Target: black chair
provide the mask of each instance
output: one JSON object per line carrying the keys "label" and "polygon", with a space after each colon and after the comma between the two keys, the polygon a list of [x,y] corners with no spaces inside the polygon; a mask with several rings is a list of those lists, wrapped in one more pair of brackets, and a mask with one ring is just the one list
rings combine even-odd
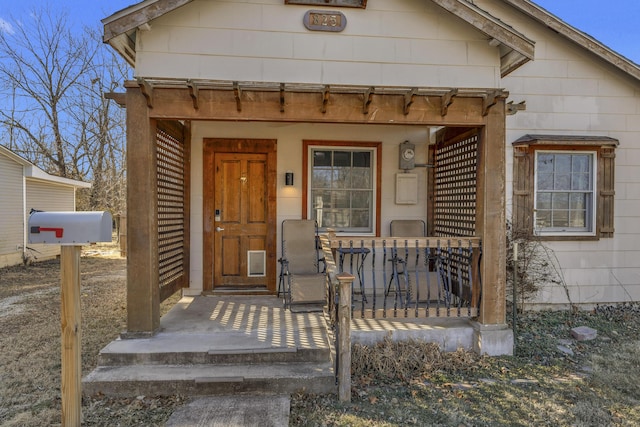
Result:
{"label": "black chair", "polygon": [[[409,220],[392,220],[390,224],[390,238],[393,239],[397,237],[402,239],[397,239],[396,246],[391,248],[391,252],[392,273],[385,292],[385,297],[389,294],[395,281],[395,292],[400,293],[406,290],[407,294],[405,299],[407,303],[410,301],[410,282],[409,271],[411,260],[415,260],[418,255],[418,249],[409,249],[404,247],[405,238],[418,238],[426,236],[426,223],[422,220],[417,220],[413,219]],[[400,281],[404,281],[404,286],[401,285]]]}

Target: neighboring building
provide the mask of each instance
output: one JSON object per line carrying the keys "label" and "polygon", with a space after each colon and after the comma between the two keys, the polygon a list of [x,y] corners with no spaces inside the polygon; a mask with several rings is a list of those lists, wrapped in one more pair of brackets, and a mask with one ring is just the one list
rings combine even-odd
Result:
{"label": "neighboring building", "polygon": [[[248,286],[269,295],[275,293],[280,224],[286,218],[318,218],[322,227],[335,227],[345,236],[385,237],[392,218],[426,219],[429,236],[476,235],[482,239],[482,298],[478,321],[486,326],[505,324],[506,221],[540,237],[556,252],[573,303],[590,304],[640,300],[640,119],[640,67],[528,0],[242,0],[146,0],[104,19],[104,39],[134,67],[136,80],[126,82],[127,95],[113,95],[128,108],[129,294],[129,330],[153,333],[158,328],[157,302],[184,285],[186,294],[204,294]],[[243,265],[246,248],[267,251],[265,278],[234,277],[230,269]],[[455,158],[451,186],[464,180],[467,192],[447,191],[446,171],[438,170],[438,155],[459,141],[467,152]],[[323,187],[324,171],[341,170],[366,176],[359,184]],[[536,301],[543,304],[566,304],[565,288],[546,286]],[[417,200],[411,192],[398,196],[397,175],[408,170],[416,175],[407,181],[417,188]],[[252,211],[261,226],[233,228],[225,219],[231,211],[241,224]],[[158,231],[174,230],[172,252],[164,255]],[[403,160],[410,166],[398,165],[402,141],[415,145]],[[260,182],[241,197],[245,181]],[[285,172],[293,172],[293,186],[285,186]],[[259,201],[264,210],[256,213],[250,201]],[[174,267],[162,267],[167,258]]]}
{"label": "neighboring building", "polygon": [[26,260],[44,260],[56,257],[61,253],[59,245],[29,245],[27,231],[29,212],[33,209],[47,211],[75,211],[76,190],[80,188],[90,188],[90,184],[75,180],[50,175],[31,163],[4,147],[0,145],[0,178],[3,188],[0,198],[0,267],[14,265],[22,263]]}

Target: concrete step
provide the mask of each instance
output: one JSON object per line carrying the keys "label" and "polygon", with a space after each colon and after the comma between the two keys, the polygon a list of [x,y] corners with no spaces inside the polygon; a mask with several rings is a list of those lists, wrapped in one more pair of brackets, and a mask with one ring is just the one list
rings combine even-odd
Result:
{"label": "concrete step", "polygon": [[273,342],[263,342],[256,340],[237,339],[237,334],[216,334],[215,339],[209,334],[161,333],[151,338],[143,339],[117,339],[101,350],[98,359],[98,366],[153,365],[238,364],[298,363],[307,362],[325,362],[331,358],[330,349],[325,338],[314,340],[311,333],[302,348],[285,342],[276,347]]}
{"label": "concrete step", "polygon": [[282,348],[248,349],[222,350],[211,350],[204,352],[191,352],[187,351],[179,352],[118,353],[100,353],[98,361],[99,366],[150,365],[184,365],[207,364],[249,364],[282,363],[322,362],[330,359],[329,349],[298,349],[294,347],[286,347]]}
{"label": "concrete step", "polygon": [[210,365],[148,365],[100,366],[83,379],[83,391],[86,396],[100,394],[117,397],[151,396],[179,394],[192,396],[205,395],[267,394],[289,394],[304,391],[314,393],[334,393],[336,389],[333,365],[329,362],[319,363],[318,362],[302,363]]}

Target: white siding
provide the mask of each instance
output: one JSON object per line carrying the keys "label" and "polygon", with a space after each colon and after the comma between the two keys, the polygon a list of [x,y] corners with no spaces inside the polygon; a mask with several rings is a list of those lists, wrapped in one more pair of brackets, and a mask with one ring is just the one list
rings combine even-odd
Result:
{"label": "white siding", "polygon": [[481,87],[498,87],[500,61],[498,48],[489,46],[486,36],[431,2],[411,0],[369,0],[366,9],[338,8],[347,18],[346,29],[340,33],[309,31],[303,26],[303,16],[312,6],[285,5],[283,0],[250,0],[241,2],[226,0],[197,0],[151,22],[151,31],[138,31],[136,76],[252,81],[401,86]]}
{"label": "white siding", "polygon": [[[26,208],[27,222],[30,209],[48,211],[75,211],[75,195],[73,187],[57,185],[35,180],[27,180],[27,201]],[[28,247],[36,251],[31,254],[38,260],[41,260],[54,257],[60,254],[60,245],[55,245],[29,244]]]}
{"label": "white siding", "polygon": [[23,167],[19,164],[0,153],[0,183],[2,183],[2,190],[0,193],[0,268],[9,265],[15,264],[21,262],[22,257],[23,231],[24,227],[22,214],[23,208]]}
{"label": "white siding", "polygon": [[[548,242],[547,246],[553,249],[559,260],[573,302],[588,304],[640,300],[640,180],[640,84],[590,53],[513,10],[502,2],[494,0],[476,0],[476,4],[536,41],[535,61],[525,65],[503,80],[502,86],[510,91],[510,99],[517,103],[525,100],[527,109],[507,118],[507,214],[509,218],[512,193],[512,159],[511,142],[526,134],[553,134],[609,136],[621,141],[616,153],[615,234],[613,238],[602,239],[596,242]],[[544,303],[567,303],[566,291],[559,287],[546,287],[537,302]]]}

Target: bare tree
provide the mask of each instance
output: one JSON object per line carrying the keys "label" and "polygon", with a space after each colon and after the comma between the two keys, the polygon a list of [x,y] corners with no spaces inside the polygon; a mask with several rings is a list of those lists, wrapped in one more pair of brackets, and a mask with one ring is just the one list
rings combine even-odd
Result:
{"label": "bare tree", "polygon": [[79,200],[79,209],[104,209],[116,212],[123,211],[124,191],[124,112],[120,108],[104,99],[102,94],[107,91],[113,91],[128,73],[126,64],[105,48],[96,32],[87,29],[77,34],[67,24],[66,14],[45,8],[32,11],[29,19],[0,29],[0,124],[7,128],[9,148],[51,173],[63,177],[92,181],[93,188]]}
{"label": "bare tree", "polygon": [[[125,127],[125,110],[104,97],[103,93],[116,91],[121,83],[126,77],[129,69],[127,64],[103,46],[96,54],[93,59],[94,66],[83,81],[83,89],[75,100],[76,105],[72,111],[77,125],[76,136],[78,151],[86,155],[86,163],[90,169],[93,184],[86,203],[93,209],[109,210],[113,212],[124,212],[124,206],[126,186],[124,161],[126,136]],[[101,43],[99,33],[93,32],[91,37],[97,45]]]}

